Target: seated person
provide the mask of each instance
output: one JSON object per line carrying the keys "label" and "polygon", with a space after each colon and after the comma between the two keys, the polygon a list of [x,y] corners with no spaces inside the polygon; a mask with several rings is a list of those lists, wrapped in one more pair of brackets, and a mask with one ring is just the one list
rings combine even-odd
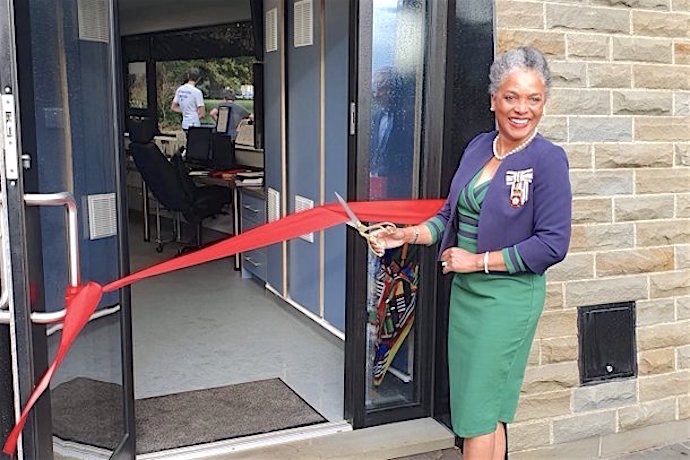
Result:
{"label": "seated person", "polygon": [[[235,98],[235,94],[233,90],[226,88],[223,92],[223,96],[224,100],[217,106],[220,107],[230,107],[228,125],[226,135],[230,137],[234,140],[237,136],[237,127],[242,119],[250,117],[250,112],[240,105],[234,102]],[[211,109],[210,115],[214,121],[218,121],[218,108]]]}

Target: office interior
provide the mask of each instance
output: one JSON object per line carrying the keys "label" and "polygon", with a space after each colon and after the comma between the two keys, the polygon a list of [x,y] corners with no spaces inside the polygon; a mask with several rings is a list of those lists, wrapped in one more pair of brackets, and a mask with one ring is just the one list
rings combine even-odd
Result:
{"label": "office interior", "polygon": [[[129,195],[119,215],[129,215],[126,231],[99,234],[92,227],[82,243],[82,276],[104,283],[117,278],[121,271],[135,270],[176,255],[176,244],[166,244],[159,253],[154,241],[144,242],[142,183],[124,154],[129,137],[109,130],[118,118],[124,128],[130,115],[158,118],[153,103],[140,112],[113,113],[109,84],[114,78],[126,109],[129,70],[155,69],[156,59],[177,61],[189,58],[188,49],[207,50],[203,60],[229,55],[230,45],[201,47],[194,40],[218,36],[208,30],[232,25],[252,32],[234,54],[241,57],[252,50],[261,81],[254,81],[254,105],[259,87],[263,101],[252,122],[253,140],[235,144],[236,160],[264,172],[263,186],[234,188],[231,215],[209,220],[204,242],[334,200],[334,191],[350,199],[387,198],[371,192],[369,164],[372,125],[377,103],[371,99],[374,71],[394,64],[406,71],[403,80],[409,134],[405,190],[389,198],[439,197],[460,152],[442,146],[460,145],[489,120],[472,116],[472,109],[485,103],[484,89],[466,69],[478,72],[491,55],[490,11],[457,29],[457,41],[477,46],[466,50],[452,78],[468,78],[462,93],[448,94],[430,69],[446,70],[442,58],[446,37],[430,33],[445,28],[447,11],[432,8],[435,2],[399,1],[189,0],[120,0],[118,19],[122,51],[117,72],[104,63],[111,48],[101,42],[69,41],[64,63],[53,57],[66,40],[34,38],[33,59],[46,65],[33,69],[37,101],[36,151],[56,150],[56,158],[45,156],[35,171],[38,190],[73,188],[81,207],[114,219],[90,197],[98,195],[112,209],[124,184]],[[328,429],[343,430],[444,413],[442,380],[435,373],[443,364],[443,314],[436,315],[437,280],[432,249],[421,249],[410,257],[419,276],[413,326],[400,339],[396,363],[386,362],[389,371],[374,384],[370,367],[376,333],[370,326],[375,269],[364,241],[353,231],[339,226],[239,256],[239,270],[233,257],[138,283],[131,288],[131,309],[114,293],[105,294],[96,313],[52,383],[54,391],[77,376],[124,385],[139,399],[279,377],[323,417]],[[65,267],[62,214],[42,209],[43,267]],[[67,276],[59,273],[45,275],[45,305],[60,305]],[[60,36],[61,31],[42,27],[52,21],[60,6],[46,5],[31,16],[32,29]],[[155,144],[168,155],[178,150],[184,138],[165,131],[158,133]],[[126,356],[121,349],[133,343],[133,381],[128,381]],[[66,28],[79,26],[80,17],[76,7],[66,12]],[[54,451],[73,453],[82,447],[57,439]],[[113,419],[116,433],[128,433],[134,421]],[[442,126],[444,104],[461,123]],[[48,330],[51,357],[59,339],[59,327]],[[57,128],[71,120],[72,139]],[[74,174],[67,172],[63,158],[72,159]],[[123,148],[117,162],[112,162],[112,149]],[[147,83],[147,102],[158,101]],[[53,108],[57,100],[73,111]],[[87,456],[108,454],[86,448]],[[129,42],[134,48],[140,55],[128,55]],[[172,47],[165,44],[171,36],[177,37]],[[464,105],[445,100],[463,98]],[[127,261],[124,270],[115,261]],[[89,66],[88,78],[80,75]]]}

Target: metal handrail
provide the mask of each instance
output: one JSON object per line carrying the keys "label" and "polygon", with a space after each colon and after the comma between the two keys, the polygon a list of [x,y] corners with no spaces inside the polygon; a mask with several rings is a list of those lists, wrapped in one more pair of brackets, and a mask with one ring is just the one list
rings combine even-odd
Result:
{"label": "metal handrail", "polygon": [[[72,194],[68,192],[61,192],[49,194],[24,194],[24,201],[27,206],[66,206],[68,218],[67,226],[68,242],[69,286],[74,287],[79,286],[81,281],[80,276],[78,227],[77,208],[76,203]],[[66,309],[53,312],[32,312],[30,315],[32,322],[39,324],[48,324],[60,321],[64,319],[66,313]],[[0,315],[0,323],[9,323],[10,319],[9,311],[2,311]]]}

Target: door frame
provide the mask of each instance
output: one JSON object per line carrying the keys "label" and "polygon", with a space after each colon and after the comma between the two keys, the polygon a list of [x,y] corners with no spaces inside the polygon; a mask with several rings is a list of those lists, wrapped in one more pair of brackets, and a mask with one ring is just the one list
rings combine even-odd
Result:
{"label": "door frame", "polygon": [[[3,213],[7,212],[8,232],[3,237],[3,246],[10,246],[7,261],[10,299],[8,305],[10,317],[9,328],[0,323],[0,343],[7,345],[0,357],[0,388],[11,388],[12,400],[0,400],[1,431],[3,443],[19,416],[21,402],[26,401],[48,365],[48,345],[45,326],[32,323],[30,316],[34,307],[43,305],[42,250],[39,211],[35,206],[26,206],[24,202],[24,186],[37,189],[36,168],[23,170],[20,158],[16,168],[17,175],[3,180]],[[32,44],[28,2],[0,0],[0,59],[7,64],[0,67],[0,93],[12,95],[16,123],[7,125],[14,131],[16,149],[19,157],[23,152],[36,153],[36,134],[33,80],[31,55]],[[118,166],[115,170],[116,197],[118,212],[118,272],[121,277],[129,271],[127,228],[127,216],[125,163],[120,160],[123,154],[122,119],[123,96],[117,0],[108,0],[109,38],[109,60],[112,71],[109,93],[113,134],[116,142],[111,160]],[[135,428],[130,294],[127,288],[120,291],[120,310],[124,432],[119,446],[114,450],[111,459],[135,458]],[[30,412],[18,448],[18,458],[53,458],[52,422],[49,388]],[[5,179],[5,157],[0,161]]]}
{"label": "door frame", "polygon": [[[435,248],[424,248],[420,255],[420,275],[424,286],[420,293],[415,321],[415,345],[416,349],[415,374],[418,378],[418,403],[367,412],[365,399],[366,371],[366,310],[362,307],[367,301],[367,270],[360,269],[367,266],[367,248],[355,232],[347,232],[347,250],[346,291],[345,418],[350,421],[355,429],[433,415],[434,401],[434,370],[438,364],[436,360],[436,323],[438,271]],[[424,95],[424,113],[421,126],[421,154],[419,168],[419,198],[438,197],[445,192],[440,185],[443,130],[445,80],[431,77],[446,74],[446,60],[447,24],[449,0],[429,0],[427,4],[423,89]],[[354,172],[348,178],[348,200],[356,200],[367,196],[368,180],[369,130],[363,128],[371,126],[371,117],[367,109],[371,103],[371,44],[373,0],[350,0],[350,77],[349,98],[356,114],[348,142],[348,171]],[[359,132],[367,134],[359,137]]]}

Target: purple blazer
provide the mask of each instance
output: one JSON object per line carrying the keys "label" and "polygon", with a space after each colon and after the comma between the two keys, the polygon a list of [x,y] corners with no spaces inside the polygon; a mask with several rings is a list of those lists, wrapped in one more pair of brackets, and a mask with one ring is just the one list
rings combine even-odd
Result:
{"label": "purple blazer", "polygon": [[[478,226],[477,253],[492,251],[515,246],[527,268],[535,273],[541,274],[549,267],[563,260],[567,253],[571,232],[571,203],[572,197],[568,169],[568,160],[564,150],[538,134],[525,149],[509,156],[503,160],[490,184],[483,203]],[[452,181],[447,200],[437,216],[445,225],[438,256],[446,249],[457,245],[457,205],[460,192],[492,156],[492,142],[497,133],[493,131],[476,136],[467,147]],[[532,181],[528,185],[528,196],[526,201],[519,207],[510,206],[511,186],[507,183],[508,171],[527,171],[532,170]]]}

